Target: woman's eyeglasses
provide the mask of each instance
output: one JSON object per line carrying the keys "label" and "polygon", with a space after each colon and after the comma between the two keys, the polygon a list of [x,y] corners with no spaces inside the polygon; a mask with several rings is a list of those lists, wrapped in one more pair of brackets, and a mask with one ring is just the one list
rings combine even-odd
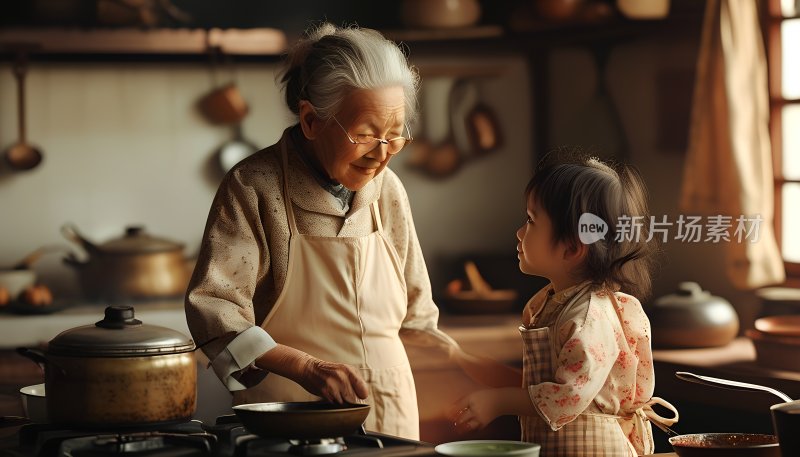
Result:
{"label": "woman's eyeglasses", "polygon": [[410,130],[406,123],[405,127],[409,137],[398,137],[389,139],[381,138],[377,138],[369,135],[361,134],[352,137],[348,132],[341,124],[334,115],[333,118],[337,124],[347,136],[347,137],[352,144],[359,145],[356,147],[362,147],[365,151],[369,151],[381,144],[387,145],[387,153],[393,155],[399,153],[402,148],[413,140]]}

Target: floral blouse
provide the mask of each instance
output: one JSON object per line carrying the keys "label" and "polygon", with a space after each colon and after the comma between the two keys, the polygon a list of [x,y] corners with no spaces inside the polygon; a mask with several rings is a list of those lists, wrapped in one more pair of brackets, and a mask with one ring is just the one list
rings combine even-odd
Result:
{"label": "floral blouse", "polygon": [[639,301],[633,296],[620,292],[592,290],[588,281],[554,294],[551,285],[546,286],[529,301],[523,312],[523,325],[528,328],[550,327],[551,339],[556,345],[553,349],[554,381],[528,386],[529,395],[535,408],[555,431],[585,412],[594,412],[627,418],[631,416],[651,399],[654,389],[654,373],[651,349],[650,323]]}

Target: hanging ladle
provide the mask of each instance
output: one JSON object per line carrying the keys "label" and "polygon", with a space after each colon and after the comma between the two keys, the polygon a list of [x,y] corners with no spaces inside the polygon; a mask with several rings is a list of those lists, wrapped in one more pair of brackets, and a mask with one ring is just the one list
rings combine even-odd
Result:
{"label": "hanging ladle", "polygon": [[28,170],[37,166],[42,160],[43,155],[40,150],[26,141],[25,114],[25,90],[24,83],[26,72],[26,57],[24,53],[20,53],[13,66],[13,72],[17,81],[18,95],[18,133],[19,137],[18,142],[14,144],[5,151],[5,160],[12,169],[17,170]]}

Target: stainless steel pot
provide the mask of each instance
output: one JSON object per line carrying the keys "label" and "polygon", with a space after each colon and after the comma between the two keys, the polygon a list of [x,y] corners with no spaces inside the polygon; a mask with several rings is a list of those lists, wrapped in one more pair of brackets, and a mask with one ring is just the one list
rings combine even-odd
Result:
{"label": "stainless steel pot", "polygon": [[106,428],[145,425],[189,420],[195,412],[197,372],[193,341],[178,331],[154,325],[146,325],[134,318],[133,307],[106,307],[104,319],[96,323],[64,331],[51,340],[44,352],[21,348],[20,353],[44,365],[47,412],[50,422],[95,428]]}
{"label": "stainless steel pot", "polygon": [[124,235],[101,244],[96,244],[81,235],[75,226],[67,224],[62,227],[62,232],[66,238],[82,246],[88,255],[88,261],[81,262],[72,254],[64,259],[65,263],[76,269],[84,292],[88,297],[95,299],[116,299],[125,298],[144,299],[180,296],[185,293],[191,274],[191,265],[184,255],[184,246],[179,243],[149,235],[142,227],[134,226],[128,227]]}

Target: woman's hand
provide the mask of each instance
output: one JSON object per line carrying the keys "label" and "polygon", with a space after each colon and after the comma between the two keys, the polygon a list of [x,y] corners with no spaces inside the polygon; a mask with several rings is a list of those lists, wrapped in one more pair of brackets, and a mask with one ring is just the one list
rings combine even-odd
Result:
{"label": "woman's hand", "polygon": [[464,433],[484,428],[491,422],[501,414],[496,408],[499,389],[487,389],[474,392],[458,400],[448,412],[447,417],[452,420],[457,432]]}
{"label": "woman's hand", "polygon": [[260,368],[287,378],[297,383],[309,392],[331,402],[340,403],[357,403],[359,399],[365,399],[368,395],[367,384],[353,367],[345,364],[329,362],[315,358],[304,352],[285,345],[279,344],[258,358],[255,364]]}
{"label": "woman's hand", "polygon": [[304,370],[298,383],[311,393],[322,397],[330,402],[339,403],[357,403],[358,400],[367,398],[368,394],[367,384],[352,366],[344,364],[328,362],[310,357],[306,362]]}

